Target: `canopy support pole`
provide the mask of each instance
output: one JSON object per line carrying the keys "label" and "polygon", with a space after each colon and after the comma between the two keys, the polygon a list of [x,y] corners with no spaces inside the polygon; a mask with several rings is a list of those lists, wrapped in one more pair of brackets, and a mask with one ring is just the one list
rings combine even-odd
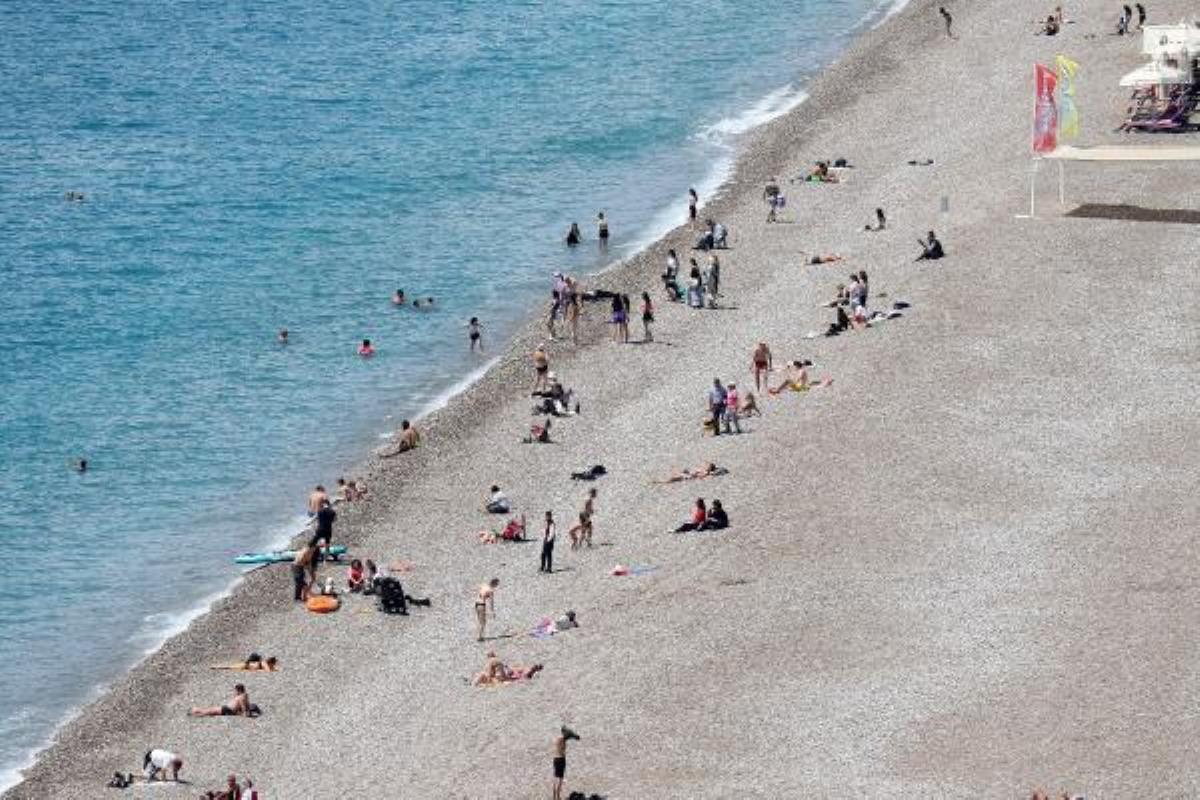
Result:
{"label": "canopy support pole", "polygon": [[1062,160],[1058,160],[1059,176],[1059,200],[1060,206],[1065,205],[1065,189],[1064,164]]}

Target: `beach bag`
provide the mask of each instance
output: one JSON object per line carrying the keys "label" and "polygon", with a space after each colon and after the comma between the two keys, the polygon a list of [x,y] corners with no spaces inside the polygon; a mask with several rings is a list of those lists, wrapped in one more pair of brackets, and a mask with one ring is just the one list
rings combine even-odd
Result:
{"label": "beach bag", "polygon": [[378,578],[375,585],[378,596],[378,607],[382,612],[390,614],[407,614],[407,607],[403,588],[401,582],[397,579],[392,577]]}

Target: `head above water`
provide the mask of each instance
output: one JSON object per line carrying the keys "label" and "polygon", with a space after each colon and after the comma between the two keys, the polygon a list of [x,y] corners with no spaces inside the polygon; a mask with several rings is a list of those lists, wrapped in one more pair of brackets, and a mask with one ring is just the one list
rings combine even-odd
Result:
{"label": "head above water", "polygon": [[411,426],[410,421],[406,419],[402,420],[401,427],[402,430],[408,430]]}
{"label": "head above water", "polygon": [[489,582],[489,586],[493,588],[497,588],[500,584],[500,578],[492,578]]}

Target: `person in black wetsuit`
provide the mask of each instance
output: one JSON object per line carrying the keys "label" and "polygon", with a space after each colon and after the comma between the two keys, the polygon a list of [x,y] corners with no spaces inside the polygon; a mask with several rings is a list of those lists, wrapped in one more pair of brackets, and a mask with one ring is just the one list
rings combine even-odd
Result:
{"label": "person in black wetsuit", "polygon": [[[333,529],[333,524],[337,516],[330,503],[326,500],[322,504],[316,515],[316,525],[314,533],[309,543],[313,548],[319,548],[323,540],[325,548],[323,557],[329,557],[328,549],[331,544]],[[322,551],[317,549],[317,560],[322,559]]]}

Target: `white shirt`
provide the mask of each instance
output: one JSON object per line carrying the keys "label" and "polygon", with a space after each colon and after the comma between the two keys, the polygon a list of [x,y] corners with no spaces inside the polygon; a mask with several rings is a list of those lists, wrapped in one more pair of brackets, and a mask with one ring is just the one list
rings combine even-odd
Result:
{"label": "white shirt", "polygon": [[155,749],[151,751],[149,763],[145,769],[147,779],[152,775],[154,771],[170,769],[178,757],[175,753],[161,749]]}
{"label": "white shirt", "polygon": [[543,537],[543,542],[554,542],[556,535],[556,527],[555,523],[551,522],[545,526]]}

